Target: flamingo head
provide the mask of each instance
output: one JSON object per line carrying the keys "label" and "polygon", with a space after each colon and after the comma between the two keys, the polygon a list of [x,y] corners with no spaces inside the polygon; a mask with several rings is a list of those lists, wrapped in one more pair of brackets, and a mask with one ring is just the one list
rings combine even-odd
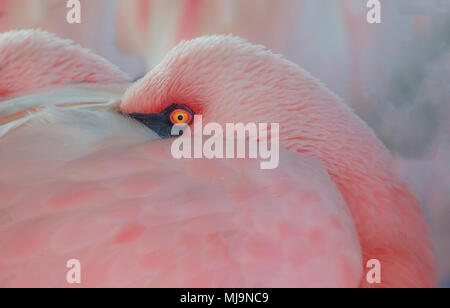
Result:
{"label": "flamingo head", "polygon": [[178,108],[185,109],[189,115],[198,114],[203,116],[203,121],[221,123],[279,123],[287,127],[298,127],[301,122],[306,122],[306,114],[309,118],[312,114],[306,110],[315,97],[331,101],[335,98],[306,72],[296,65],[272,53],[261,46],[253,45],[242,39],[229,36],[209,36],[183,42],[173,49],[160,64],[128,90],[121,103],[121,112],[130,115],[165,136],[173,123],[170,118],[173,110]]}
{"label": "flamingo head", "polygon": [[187,112],[189,120],[193,114],[202,115],[204,123],[214,122],[223,125],[227,123],[280,123],[280,144],[286,148],[307,153],[325,162],[331,174],[338,176],[338,181],[345,181],[354,176],[365,178],[375,176],[376,180],[391,174],[387,163],[389,154],[367,125],[362,121],[325,86],[297,65],[273,53],[261,46],[251,44],[244,40],[230,35],[203,37],[189,41],[182,42],[169,53],[162,62],[144,77],[127,90],[120,105],[121,112],[130,115],[165,137],[170,136],[170,130],[173,125],[172,112],[180,107],[181,112]]}

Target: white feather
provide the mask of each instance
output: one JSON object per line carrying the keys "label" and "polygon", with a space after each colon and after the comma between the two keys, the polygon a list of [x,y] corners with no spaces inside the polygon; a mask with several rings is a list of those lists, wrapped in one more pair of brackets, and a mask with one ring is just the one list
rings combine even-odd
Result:
{"label": "white feather", "polygon": [[[118,103],[127,86],[123,85],[104,86],[71,85],[73,86],[48,89],[44,91],[0,102],[0,116],[8,116],[25,110],[27,115],[0,125],[0,146],[5,156],[8,151],[8,147],[24,148],[32,155],[39,154],[50,158],[71,159],[88,154],[106,145],[130,145],[160,138],[156,134],[140,123],[118,112]],[[81,105],[78,103],[93,103],[97,103]]]}
{"label": "white feather", "polygon": [[36,93],[32,93],[13,98],[8,100],[0,101],[0,116],[3,116],[31,108],[36,107],[43,106],[60,105],[77,103],[90,102],[106,103],[112,100],[119,99],[130,84],[108,85],[100,85],[78,84],[80,85],[63,86],[59,86],[46,89]]}

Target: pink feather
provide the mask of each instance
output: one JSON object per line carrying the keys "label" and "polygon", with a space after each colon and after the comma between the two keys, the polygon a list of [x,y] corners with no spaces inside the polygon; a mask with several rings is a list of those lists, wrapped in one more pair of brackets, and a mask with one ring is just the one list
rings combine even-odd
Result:
{"label": "pink feather", "polygon": [[[0,286],[67,286],[65,278],[67,260],[77,257],[83,264],[83,286],[259,287],[306,286],[347,287],[366,286],[363,266],[368,259],[379,259],[383,267],[383,286],[433,286],[435,282],[432,256],[427,229],[419,205],[407,186],[393,173],[391,156],[367,126],[318,81],[296,65],[257,46],[232,36],[213,36],[182,43],[168,54],[160,65],[124,93],[113,86],[94,88],[96,97],[110,97],[111,102],[81,108],[67,104],[60,106],[43,102],[34,116],[0,138],[0,282]],[[170,155],[170,141],[156,140],[145,128],[117,112],[158,112],[172,103],[187,103],[208,122],[280,122],[282,147],[279,169],[267,172],[259,170],[257,162],[248,160],[174,160]],[[73,81],[108,83],[125,80],[123,75],[105,61],[68,44],[58,44],[58,39],[36,41],[46,33],[8,33],[8,43],[35,47],[34,53],[51,50],[52,57],[37,57],[34,63],[13,55],[30,49],[15,50],[0,45],[1,57],[15,60],[7,64],[29,72],[26,83],[21,82],[22,75],[0,82],[5,94],[21,95],[25,90],[44,91],[41,95],[53,98],[57,89],[73,90]],[[76,56],[60,63],[68,49]],[[3,108],[0,117],[8,116],[8,108]],[[112,103],[121,97],[120,107]],[[0,106],[10,106],[6,100]],[[58,88],[46,87],[59,84]]]}

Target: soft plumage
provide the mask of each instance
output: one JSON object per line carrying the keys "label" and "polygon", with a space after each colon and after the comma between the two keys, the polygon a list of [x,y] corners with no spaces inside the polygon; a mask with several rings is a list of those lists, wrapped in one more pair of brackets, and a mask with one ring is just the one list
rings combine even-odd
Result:
{"label": "soft plumage", "polygon": [[35,30],[9,31],[0,35],[0,98],[19,93],[40,89],[54,85],[72,83],[87,83],[110,84],[128,82],[127,76],[111,63],[87,50],[75,45],[69,40],[63,40],[49,33]]}
{"label": "soft plumage", "polygon": [[166,58],[145,77],[134,85],[125,93],[121,108],[125,112],[151,113],[175,102],[187,104],[208,121],[223,123],[232,122],[280,123],[280,141],[285,148],[309,155],[323,162],[345,199],[354,217],[363,250],[364,260],[377,259],[383,263],[385,286],[429,286],[433,284],[433,262],[427,227],[421,213],[420,205],[407,186],[393,171],[392,157],[370,129],[345,105],[319,82],[298,66],[258,46],[252,45],[243,40],[230,36],[212,36],[181,43],[168,54]]}
{"label": "soft plumage", "polygon": [[[367,259],[379,258],[383,267],[383,286],[431,286],[434,282],[432,259],[427,232],[419,206],[407,187],[392,173],[390,155],[363,122],[322,85],[297,66],[259,47],[232,36],[213,36],[182,43],[170,53],[160,65],[124,93],[113,86],[93,89],[100,104],[89,105],[91,98],[49,107],[43,101],[37,113],[26,123],[11,130],[0,139],[0,286],[65,286],[66,260],[77,257],[83,264],[83,286],[218,286],[237,287],[310,286],[352,286],[365,285],[363,266]],[[260,171],[256,162],[248,160],[175,160],[170,155],[170,141],[160,141],[143,126],[120,113],[159,112],[173,102],[187,104],[209,122],[280,122],[282,146],[280,166],[277,170]],[[60,85],[67,91],[86,91],[73,89],[72,80],[78,80],[79,70],[66,70]],[[92,73],[100,66],[86,65],[84,75],[107,76],[114,66],[102,67],[103,72]],[[57,90],[52,87],[40,90],[53,98]],[[81,61],[86,64],[96,60],[81,52]],[[54,62],[47,76],[59,75]],[[21,85],[17,75],[10,83]],[[37,68],[47,65],[43,56],[44,64],[33,64]]]}

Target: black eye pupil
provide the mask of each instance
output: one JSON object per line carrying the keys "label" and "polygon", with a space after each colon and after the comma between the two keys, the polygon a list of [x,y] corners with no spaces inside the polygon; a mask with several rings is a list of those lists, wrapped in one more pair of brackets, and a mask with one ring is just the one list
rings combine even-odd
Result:
{"label": "black eye pupil", "polygon": [[185,118],[181,115],[179,115],[178,118],[179,121],[181,121]]}

